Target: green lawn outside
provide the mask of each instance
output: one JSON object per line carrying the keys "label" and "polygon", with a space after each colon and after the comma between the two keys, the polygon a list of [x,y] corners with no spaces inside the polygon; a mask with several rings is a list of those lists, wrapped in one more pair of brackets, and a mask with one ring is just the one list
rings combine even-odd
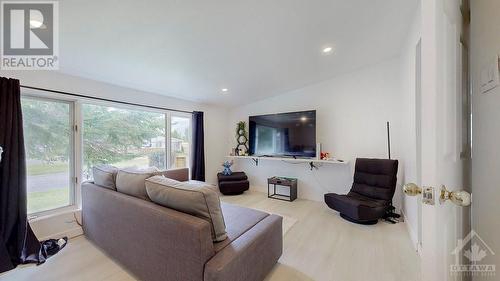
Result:
{"label": "green lawn outside", "polygon": [[141,157],[137,157],[132,159],[119,162],[110,164],[112,165],[120,168],[133,167],[135,166],[140,167],[145,167],[149,166],[149,160],[147,156],[143,156]]}
{"label": "green lawn outside", "polygon": [[[56,188],[47,191],[37,192],[28,192],[28,213],[34,213],[52,209],[69,205],[69,188]],[[60,162],[56,162],[51,164],[34,164],[28,165],[27,170],[28,176],[32,176],[50,174],[65,172],[69,172],[68,163]],[[112,165],[123,168],[136,166],[141,167],[145,167],[149,166],[149,160],[147,156],[143,156],[132,159],[112,164]]]}
{"label": "green lawn outside", "polygon": [[[32,164],[27,166],[27,172],[28,176],[32,176],[57,173],[65,172],[69,172],[69,164],[62,162],[56,162],[51,164]],[[145,167],[149,166],[149,160],[147,156],[137,157],[132,159],[119,162],[115,163],[110,164],[121,168],[130,167],[135,167],[133,166],[141,167]]]}
{"label": "green lawn outside", "polygon": [[54,162],[56,163],[48,164],[32,164],[27,166],[27,172],[28,176],[34,176],[39,175],[56,173],[67,172],[69,171],[69,165],[68,163],[60,162]]}
{"label": "green lawn outside", "polygon": [[42,192],[32,192],[28,193],[28,213],[34,213],[38,212],[52,209],[69,205],[69,188],[59,188],[51,190]]}
{"label": "green lawn outside", "polygon": [[[27,172],[28,176],[32,176],[57,173],[65,172],[69,172],[69,164],[62,162],[56,162],[49,164],[32,164],[27,166]],[[149,160],[147,156],[142,157],[138,157],[133,159],[110,164],[119,167],[134,167],[132,166],[144,167],[149,165]]]}

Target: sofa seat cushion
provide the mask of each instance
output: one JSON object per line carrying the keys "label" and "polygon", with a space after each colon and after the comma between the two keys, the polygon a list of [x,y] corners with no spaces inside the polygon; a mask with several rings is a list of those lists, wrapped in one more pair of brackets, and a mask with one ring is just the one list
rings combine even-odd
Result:
{"label": "sofa seat cushion", "polygon": [[211,188],[215,191],[217,191],[216,186],[212,184],[201,181],[195,180],[189,180],[185,182],[187,183],[194,186],[202,186]]}
{"label": "sofa seat cushion", "polygon": [[325,194],[325,201],[329,207],[353,219],[362,221],[369,220],[375,220],[383,216],[386,210],[387,202],[383,200],[375,200],[356,193],[355,192],[351,192],[346,195],[341,195],[333,193]]}
{"label": "sofa seat cushion", "polygon": [[216,242],[224,240],[227,238],[224,219],[220,204],[218,193],[208,185],[204,185],[200,183],[195,184],[187,182],[181,182],[161,176],[155,176],[146,180],[146,188],[149,198],[154,202],[165,207],[169,208],[198,217],[207,221],[211,225],[212,239]]}
{"label": "sofa seat cushion", "polygon": [[258,223],[268,216],[269,214],[258,210],[237,206],[231,204],[225,203],[221,203],[222,211],[223,212],[226,225],[227,239],[221,242],[214,243],[214,250],[218,252],[231,243]]}

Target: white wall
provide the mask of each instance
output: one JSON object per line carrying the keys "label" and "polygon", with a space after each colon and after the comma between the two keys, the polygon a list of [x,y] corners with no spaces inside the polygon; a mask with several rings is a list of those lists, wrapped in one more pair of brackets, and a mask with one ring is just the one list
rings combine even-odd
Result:
{"label": "white wall", "polygon": [[[472,227],[497,255],[488,254],[481,264],[496,264],[498,270],[500,263],[500,221],[498,217],[500,210],[500,193],[499,189],[500,175],[499,171],[500,165],[499,150],[500,128],[500,86],[484,94],[480,92],[480,70],[489,64],[500,52],[500,0],[471,0],[471,44],[470,53],[473,94],[472,99],[473,106],[472,131],[473,138],[472,151]],[[474,280],[492,280],[491,277],[474,276]]]}
{"label": "white wall", "polygon": [[[207,182],[216,183],[216,175],[227,151],[224,137],[227,131],[225,125],[227,121],[228,112],[225,108],[203,104],[195,103],[150,93],[144,92],[96,81],[63,74],[53,71],[0,71],[0,76],[19,79],[22,85],[38,87],[84,94],[109,99],[182,110],[191,111],[195,110],[204,111],[205,131],[205,146],[206,174]],[[52,217],[49,219],[40,219],[32,223],[32,226],[39,237],[48,237],[57,233],[74,233],[78,227],[73,221],[72,213]]]}
{"label": "white wall", "polygon": [[[416,10],[413,20],[408,33],[407,39],[403,47],[401,58],[401,62],[403,104],[404,114],[402,115],[405,125],[403,129],[403,153],[405,161],[404,170],[402,174],[403,178],[403,184],[412,182],[419,184],[417,177],[416,138],[416,94],[416,48],[421,36],[421,8],[419,4]],[[402,209],[412,241],[414,246],[417,246],[418,241],[419,223],[419,204],[420,197],[403,196],[402,203]]]}
{"label": "white wall", "polygon": [[[401,65],[399,57],[394,59],[375,65],[316,84],[257,102],[238,107],[232,109],[228,129],[231,142],[227,149],[227,154],[235,145],[235,128],[237,121],[248,120],[248,116],[263,114],[316,109],[317,113],[317,141],[323,144],[322,151],[327,151],[337,158],[350,161],[350,165],[324,165],[318,170],[309,171],[308,164],[295,165],[276,161],[261,161],[257,168],[251,160],[238,159],[235,168],[243,170],[249,175],[252,189],[266,191],[266,179],[273,175],[295,177],[299,178],[299,198],[303,198],[322,201],[325,192],[347,193],[351,186],[354,161],[356,157],[387,158],[386,121],[391,122],[392,157],[402,160],[402,129],[405,125],[402,118],[403,101],[401,77]],[[393,203],[399,208],[401,204],[401,194],[399,186]],[[400,174],[404,164],[400,161]]]}

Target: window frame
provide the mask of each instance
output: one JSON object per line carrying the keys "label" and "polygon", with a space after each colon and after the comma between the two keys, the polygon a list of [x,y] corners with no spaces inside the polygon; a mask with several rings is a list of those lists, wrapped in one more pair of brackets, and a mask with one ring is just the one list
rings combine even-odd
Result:
{"label": "window frame", "polygon": [[[70,205],[39,212],[28,214],[29,220],[61,213],[75,211],[81,209],[81,185],[83,181],[83,155],[84,151],[83,132],[83,116],[82,107],[86,104],[101,106],[113,107],[122,109],[137,110],[164,114],[165,118],[165,161],[166,169],[170,169],[171,141],[171,123],[172,117],[181,117],[190,119],[189,128],[189,144],[192,145],[192,115],[188,113],[179,112],[168,110],[149,108],[145,106],[137,105],[128,105],[117,102],[109,101],[101,101],[90,98],[65,96],[38,90],[21,88],[21,98],[28,98],[67,103],[70,104],[70,116],[72,127],[71,132],[72,144],[70,156],[70,172],[71,176],[70,197]],[[187,163],[187,169],[191,169],[190,164],[192,152],[190,148]]]}
{"label": "window frame", "polygon": [[76,147],[77,141],[75,129],[77,125],[75,111],[75,101],[68,99],[58,99],[48,96],[35,95],[30,93],[21,93],[21,99],[28,99],[41,101],[67,104],[69,106],[68,119],[68,124],[70,127],[69,145],[70,144],[68,163],[69,161],[69,192],[68,205],[46,210],[31,213],[27,212],[29,220],[41,216],[45,216],[77,209],[78,205],[77,190],[78,180],[76,167],[77,151]]}
{"label": "window frame", "polygon": [[[169,151],[167,151],[168,159],[169,160],[170,160],[171,152],[172,144],[171,146],[171,141],[172,117],[187,118],[189,121],[188,137],[188,141],[190,146],[186,161],[186,165],[190,172],[191,168],[192,142],[192,115],[187,113],[177,112],[170,112],[168,120],[169,121],[168,138],[168,142]],[[170,164],[166,167],[170,167],[167,169],[173,169],[172,168]],[[191,173],[189,173],[189,177],[191,177]],[[174,169],[177,168],[179,167],[174,167]]]}

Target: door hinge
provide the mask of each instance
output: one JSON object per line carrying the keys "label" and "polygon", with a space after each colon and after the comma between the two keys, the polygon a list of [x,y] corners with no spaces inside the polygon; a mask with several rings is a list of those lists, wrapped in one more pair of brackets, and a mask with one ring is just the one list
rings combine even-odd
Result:
{"label": "door hinge", "polygon": [[78,125],[74,125],[74,131],[77,132],[78,132]]}
{"label": "door hinge", "polygon": [[78,184],[78,177],[73,178],[75,179],[75,184]]}

